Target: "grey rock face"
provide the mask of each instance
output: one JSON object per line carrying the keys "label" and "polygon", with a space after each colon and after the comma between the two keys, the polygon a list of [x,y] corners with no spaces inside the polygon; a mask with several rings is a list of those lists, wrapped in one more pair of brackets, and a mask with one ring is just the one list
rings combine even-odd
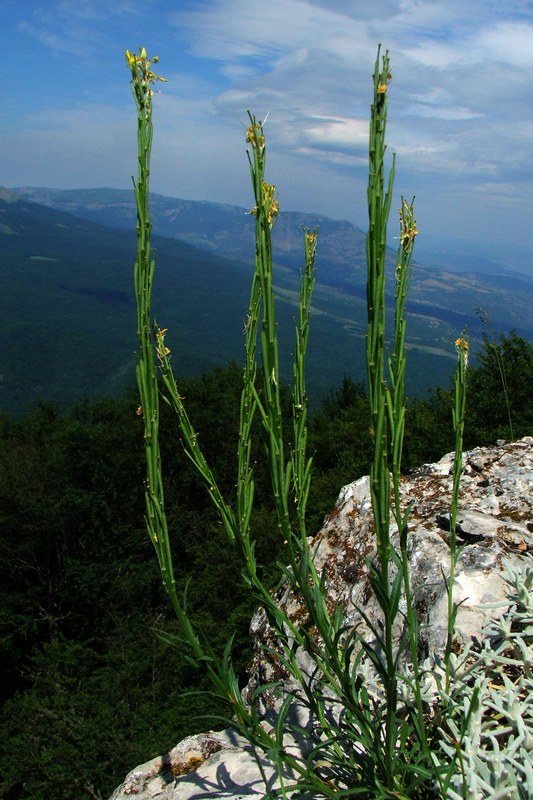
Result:
{"label": "grey rock face", "polygon": [[[464,455],[457,530],[460,548],[454,585],[454,601],[459,604],[455,634],[457,647],[483,636],[483,627],[497,612],[485,605],[506,600],[505,583],[501,575],[504,562],[518,568],[533,555],[533,436],[517,442],[472,450]],[[449,536],[453,454],[448,454],[436,464],[425,465],[402,480],[402,501],[405,506],[412,505],[409,528],[409,571],[415,606],[421,626],[420,645],[423,656],[442,652],[447,630],[447,601],[446,586],[450,568]],[[125,800],[133,795],[144,799],[156,797],[166,800],[199,800],[203,798],[241,798],[265,795],[265,791],[256,762],[246,743],[228,731],[190,736],[165,756],[136,768],[109,800]],[[372,622],[379,620],[379,608],[370,590],[367,561],[375,555],[374,536],[368,478],[364,477],[342,489],[335,508],[312,543],[317,568],[326,572],[328,597],[334,606],[342,605],[347,625],[362,624],[358,609],[362,609]],[[250,669],[249,698],[258,684],[271,680],[275,667],[265,655],[262,647],[276,645],[263,613],[259,610],[250,623],[256,654]],[[278,600],[293,619],[301,619],[305,612],[291,592],[281,588]],[[274,768],[266,761],[262,762],[268,779],[275,785]],[[399,619],[396,634],[400,641],[403,622]]]}
{"label": "grey rock face", "polygon": [[[518,442],[490,448],[479,448],[464,454],[457,529],[460,552],[456,568],[453,598],[458,605],[455,638],[458,646],[481,634],[482,627],[494,615],[494,611],[481,606],[505,600],[505,583],[501,575],[503,561],[516,566],[533,552],[533,437],[528,437]],[[412,504],[409,525],[409,571],[414,603],[420,623],[420,656],[431,655],[442,651],[447,636],[447,583],[450,572],[450,554],[449,539],[453,454],[448,454],[435,464],[425,465],[402,479],[402,500],[404,508]],[[374,532],[368,476],[342,488],[335,508],[312,543],[318,572],[326,571],[328,597],[333,605],[343,605],[346,625],[358,624],[361,631],[366,631],[358,609],[362,609],[374,625],[379,622],[381,612],[370,588],[368,560],[375,556]],[[251,629],[257,653],[251,672],[251,687],[276,677],[263,653],[263,645],[275,645],[264,612],[258,611],[253,620]],[[305,621],[305,610],[294,595],[281,591],[278,599],[292,619]],[[398,618],[396,641],[404,634],[403,620]],[[394,525],[392,539],[398,544]]]}
{"label": "grey rock face", "polygon": [[[123,784],[113,794],[109,800],[125,800],[135,797],[144,799],[155,798],[159,800],[198,800],[209,797],[238,799],[252,797],[262,797],[264,793],[264,784],[255,759],[246,742],[230,730],[218,732],[211,732],[188,737],[163,756],[151,760],[137,767],[128,774]],[[269,766],[265,760],[267,771]]]}

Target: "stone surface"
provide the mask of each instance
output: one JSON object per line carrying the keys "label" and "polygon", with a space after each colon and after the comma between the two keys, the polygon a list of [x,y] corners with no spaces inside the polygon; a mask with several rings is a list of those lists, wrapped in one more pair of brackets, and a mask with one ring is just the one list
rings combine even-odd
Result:
{"label": "stone surface", "polygon": [[[461,546],[454,585],[454,599],[459,605],[456,628],[457,645],[482,636],[482,627],[495,612],[484,605],[505,600],[505,584],[501,575],[504,562],[519,566],[533,554],[533,436],[514,443],[501,443],[491,448],[477,448],[465,454],[458,513],[458,541]],[[231,798],[262,797],[265,792],[257,765],[247,745],[230,731],[188,737],[168,754],[132,771],[110,800],[124,800],[132,796],[165,800],[199,800],[203,798]],[[402,480],[402,503],[412,506],[409,528],[409,566],[415,604],[421,625],[420,644],[422,653],[429,656],[442,650],[447,628],[446,581],[449,575],[449,539],[453,454],[449,454],[436,464],[426,465]],[[373,621],[379,620],[379,608],[370,591],[367,560],[374,555],[374,538],[368,480],[367,476],[343,488],[335,508],[312,543],[317,567],[326,571],[328,597],[334,605],[342,605],[346,623],[351,625],[361,623],[358,607]],[[262,651],[263,644],[276,645],[263,613],[259,611],[252,620],[251,631],[256,652],[250,671],[249,697],[257,685],[271,678],[273,667]],[[278,598],[291,617],[298,619],[305,613],[294,596],[282,587]],[[265,761],[264,766],[268,780],[275,781],[274,769]],[[402,635],[402,624],[399,620],[397,638]]]}
{"label": "stone surface", "polygon": [[[262,797],[264,793],[264,784],[259,772],[255,759],[246,742],[229,729],[221,732],[210,732],[188,737],[163,756],[151,760],[131,771],[121,786],[113,793],[110,800],[123,800],[135,798],[166,800],[199,800],[203,798],[231,798],[235,800],[252,797]],[[269,765],[265,760],[267,770]]]}

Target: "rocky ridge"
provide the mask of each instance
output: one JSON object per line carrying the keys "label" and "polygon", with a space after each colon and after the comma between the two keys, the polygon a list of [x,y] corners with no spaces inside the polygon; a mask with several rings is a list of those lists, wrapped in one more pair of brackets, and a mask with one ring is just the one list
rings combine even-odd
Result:
{"label": "rocky ridge", "polygon": [[[533,436],[513,443],[498,442],[495,446],[475,449],[464,454],[457,532],[461,547],[454,586],[454,601],[459,604],[455,636],[457,648],[484,637],[484,626],[499,613],[490,605],[506,601],[505,564],[521,571],[531,560],[533,549]],[[265,796],[265,787],[257,763],[246,742],[230,730],[188,737],[166,754],[132,770],[109,800],[124,800],[133,796],[163,800],[200,800],[204,798],[225,798],[233,800]],[[449,508],[452,480],[453,454],[448,454],[435,464],[426,465],[402,479],[402,502],[412,505],[409,533],[409,565],[415,603],[421,627],[420,646],[422,655],[432,656],[442,651],[446,633],[446,580],[449,574]],[[371,621],[379,619],[378,607],[369,589],[367,562],[375,551],[368,478],[364,477],[342,489],[335,508],[312,543],[318,569],[326,572],[328,597],[334,605],[342,605],[346,624],[361,624],[356,608],[363,608]],[[271,679],[274,666],[264,653],[264,644],[273,645],[272,633],[261,610],[252,619],[251,630],[256,654],[250,668],[250,680],[244,696],[251,699],[255,687]],[[277,598],[292,618],[301,618],[302,612],[297,599],[282,587]],[[265,758],[261,764],[271,787],[277,782],[273,765]],[[270,714],[276,710],[276,700],[271,697]],[[400,621],[396,635],[403,633]]]}

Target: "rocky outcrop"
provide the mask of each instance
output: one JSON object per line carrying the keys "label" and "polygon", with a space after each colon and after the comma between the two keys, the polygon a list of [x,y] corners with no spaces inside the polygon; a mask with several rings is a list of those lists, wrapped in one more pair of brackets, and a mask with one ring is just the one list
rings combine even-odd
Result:
{"label": "rocky outcrop", "polygon": [[[197,800],[201,798],[231,798],[237,800],[244,797],[264,797],[264,784],[255,759],[246,742],[230,730],[218,732],[211,732],[188,737],[163,756],[155,758],[131,771],[123,783],[113,794],[110,800],[130,800],[134,797],[144,800],[151,798],[162,800]],[[272,768],[265,759],[264,766],[272,775]]]}
{"label": "rocky outcrop", "polygon": [[[459,604],[455,635],[458,648],[472,639],[482,639],[484,626],[497,611],[487,606],[506,599],[506,584],[502,576],[504,562],[520,570],[533,553],[533,436],[514,443],[498,442],[495,447],[477,448],[465,454],[458,515],[458,539],[460,546],[454,586],[454,601]],[[449,537],[453,453],[434,464],[424,466],[402,480],[402,502],[411,508],[409,531],[409,571],[414,600],[420,622],[420,645],[423,656],[441,652],[447,632],[447,601],[446,588],[450,560]],[[110,800],[124,800],[132,796],[170,800],[199,800],[203,798],[246,798],[266,794],[256,761],[246,743],[230,731],[191,736],[165,755],[133,770]],[[362,607],[371,623],[379,618],[379,609],[368,584],[368,560],[375,552],[368,477],[342,488],[336,507],[312,542],[317,568],[326,572],[328,596],[334,606],[342,605],[347,625],[362,624],[357,609]],[[262,648],[274,642],[263,612],[256,613],[251,628],[256,654],[250,669],[249,698],[256,686],[271,679],[273,668]],[[294,620],[306,613],[292,593],[280,589],[279,601]],[[266,760],[262,763],[267,779],[275,783],[274,769]],[[396,634],[399,640],[403,632],[400,618]]]}

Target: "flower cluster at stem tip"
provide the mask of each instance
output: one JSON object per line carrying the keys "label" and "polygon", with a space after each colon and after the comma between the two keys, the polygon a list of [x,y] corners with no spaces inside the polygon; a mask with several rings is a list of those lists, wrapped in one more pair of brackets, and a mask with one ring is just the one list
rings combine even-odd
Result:
{"label": "flower cluster at stem tip", "polygon": [[167,79],[156,74],[151,68],[152,64],[156,64],[159,60],[157,55],[152,59],[148,58],[146,50],[143,46],[138,55],[126,50],[125,57],[132,74],[132,84],[134,89],[135,95],[140,107],[144,109],[147,116],[149,116],[149,109],[150,101],[155,91],[150,86],[158,81],[167,82]]}
{"label": "flower cluster at stem tip", "polygon": [[169,329],[164,329],[156,328],[155,332],[156,342],[156,352],[159,359],[162,364],[165,358],[172,352],[165,344],[165,336],[168,330]]}
{"label": "flower cluster at stem tip", "polygon": [[318,236],[318,227],[313,231],[305,230],[305,248],[306,258],[309,259],[313,258],[314,259],[316,251]]}
{"label": "flower cluster at stem tip", "polygon": [[384,82],[379,83],[376,90],[378,95],[382,95],[386,94],[388,88],[388,84],[392,81],[392,74],[389,72],[387,72]]}
{"label": "flower cluster at stem tip", "polygon": [[402,247],[406,252],[410,252],[412,250],[415,236],[417,236],[419,232],[417,228],[413,213],[413,204],[408,202],[407,200],[403,200],[401,208],[399,209],[400,223],[400,239]]}
{"label": "flower cluster at stem tip", "polygon": [[254,149],[264,150],[265,144],[265,138],[263,134],[262,127],[261,123],[251,124],[247,129],[246,142],[247,143],[251,144]]}
{"label": "flower cluster at stem tip", "polygon": [[459,359],[463,359],[464,366],[467,367],[468,363],[469,341],[466,335],[462,337],[458,337],[455,341],[455,345]]}

